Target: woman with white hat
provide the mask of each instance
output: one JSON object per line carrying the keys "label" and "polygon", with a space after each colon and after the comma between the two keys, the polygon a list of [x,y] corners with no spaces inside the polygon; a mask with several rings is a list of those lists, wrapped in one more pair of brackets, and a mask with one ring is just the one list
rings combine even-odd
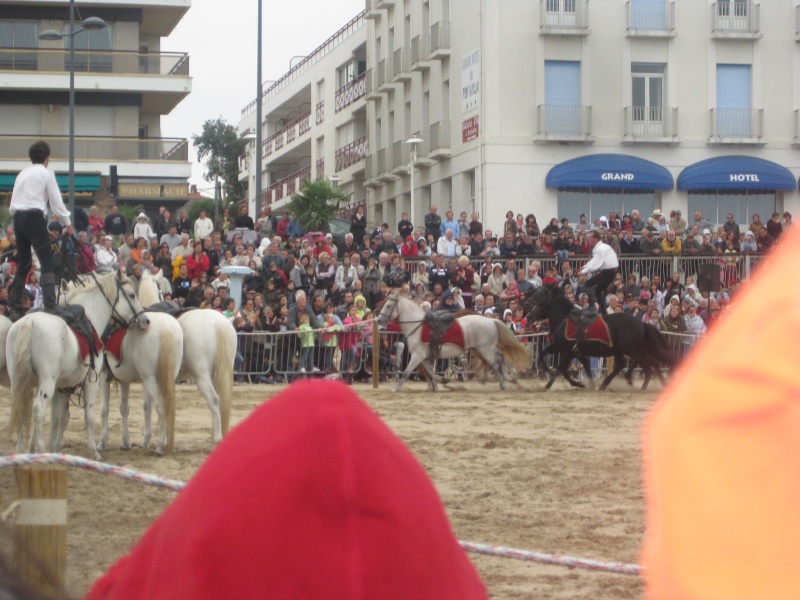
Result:
{"label": "woman with white hat", "polygon": [[133,228],[134,239],[145,238],[143,239],[149,240],[156,236],[150,224],[147,216],[144,212],[140,212],[137,217],[137,222]]}

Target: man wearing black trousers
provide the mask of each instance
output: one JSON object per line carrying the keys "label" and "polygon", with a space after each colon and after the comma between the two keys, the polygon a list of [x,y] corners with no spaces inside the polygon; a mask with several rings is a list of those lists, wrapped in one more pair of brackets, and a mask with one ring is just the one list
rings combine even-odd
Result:
{"label": "man wearing black trousers", "polygon": [[32,165],[21,171],[15,182],[10,203],[9,212],[13,217],[13,224],[16,237],[18,268],[11,289],[10,299],[11,319],[16,320],[23,316],[22,300],[26,277],[30,270],[32,262],[32,251],[36,252],[40,265],[40,283],[42,290],[42,297],[45,310],[56,308],[56,299],[53,256],[47,226],[46,214],[48,207],[64,226],[71,225],[70,214],[64,204],[53,172],[48,170],[50,151],[49,145],[43,141],[37,141],[29,149],[29,155]]}
{"label": "man wearing black trousers", "polygon": [[[605,289],[613,282],[618,270],[619,262],[617,255],[611,247],[602,241],[603,234],[599,229],[594,229],[589,234],[589,242],[592,247],[592,259],[580,270],[580,274],[595,273],[585,284],[590,297],[590,302],[597,301],[601,312],[605,312]],[[591,297],[594,292],[595,298]]]}

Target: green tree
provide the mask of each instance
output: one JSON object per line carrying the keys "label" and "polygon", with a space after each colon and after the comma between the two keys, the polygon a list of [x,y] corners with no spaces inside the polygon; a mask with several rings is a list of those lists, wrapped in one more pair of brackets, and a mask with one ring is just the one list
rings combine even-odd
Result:
{"label": "green tree", "polygon": [[314,180],[303,180],[300,191],[292,195],[290,202],[286,206],[286,210],[295,214],[301,226],[307,231],[315,231],[327,229],[329,223],[338,213],[342,205],[348,202],[351,194],[346,193],[327,178],[320,177]]}
{"label": "green tree", "polygon": [[235,127],[221,118],[214,120],[207,120],[203,125],[203,130],[201,134],[192,136],[193,144],[197,152],[198,159],[204,162],[206,170],[204,177],[205,181],[214,182],[221,180],[226,184],[228,196],[237,202],[244,197],[244,183],[238,180],[238,157],[245,152],[247,141],[239,137]]}

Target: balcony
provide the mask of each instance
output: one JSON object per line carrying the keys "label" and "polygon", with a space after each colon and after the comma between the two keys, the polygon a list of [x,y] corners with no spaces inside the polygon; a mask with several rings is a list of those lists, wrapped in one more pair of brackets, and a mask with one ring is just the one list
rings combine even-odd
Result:
{"label": "balcony", "polygon": [[449,158],[451,155],[451,125],[450,121],[442,121],[431,124],[429,131],[429,145],[430,149],[428,153],[429,157],[434,159]]}
{"label": "balcony", "polygon": [[[75,72],[80,73],[94,73],[128,75],[170,75],[189,76],[189,57],[187,53],[146,53],[134,51],[87,51],[75,49]],[[35,71],[69,73],[69,51],[60,49],[26,48],[0,48],[0,71]]]}
{"label": "balcony", "polygon": [[268,156],[284,147],[284,145],[289,145],[309,132],[311,128],[311,110],[302,113],[282,128],[267,138],[264,143],[264,157]]}
{"label": "balcony", "polygon": [[365,159],[368,148],[367,137],[364,136],[336,150],[335,157],[335,171],[338,172],[352,166]]}
{"label": "balcony", "polygon": [[[109,136],[75,136],[75,160],[82,161],[119,162],[134,161],[188,162],[188,140],[176,138],[148,138]],[[29,146],[43,137],[40,135],[0,135],[0,145],[3,149],[3,155],[7,157],[27,157]],[[69,136],[60,136],[46,135],[45,138],[50,146],[52,161],[67,160],[69,153]]]}
{"label": "balcony", "polygon": [[588,0],[540,0],[540,35],[570,35],[585,36],[591,33],[588,23]]}
{"label": "balcony", "polygon": [[286,197],[291,197],[297,190],[302,189],[302,185],[303,181],[311,177],[311,166],[309,165],[271,184],[263,194],[264,205],[268,206]]}
{"label": "balcony", "polygon": [[734,2],[716,2],[712,4],[712,39],[758,39],[764,36],[760,29],[760,6],[752,2],[738,1]]}
{"label": "balcony", "polygon": [[436,60],[450,56],[451,52],[450,31],[450,21],[441,21],[431,25],[430,45],[431,49],[430,58]]}
{"label": "balcony", "polygon": [[793,147],[800,148],[800,110],[796,109],[794,111],[794,134]]}
{"label": "balcony", "polygon": [[767,142],[763,130],[763,109],[723,108],[712,108],[710,112],[710,124],[711,134],[708,141],[708,145],[763,145]]}
{"label": "balcony", "polygon": [[393,160],[393,173],[402,176],[408,174],[409,170],[410,156],[410,149],[408,144],[403,140],[394,141],[392,154]]}
{"label": "balcony", "polygon": [[671,0],[627,0],[626,7],[627,36],[632,37],[672,37],[676,35],[675,26],[675,3]]}
{"label": "balcony", "polygon": [[398,178],[391,172],[391,148],[384,148],[377,151],[377,176],[380,181],[389,182],[396,180]]}
{"label": "balcony", "polygon": [[325,116],[325,104],[323,99],[316,106],[315,116],[316,116],[315,122],[317,126],[318,125],[324,122]]}
{"label": "balcony", "polygon": [[800,6],[795,6],[795,40],[800,43]]}
{"label": "balcony", "polygon": [[365,73],[365,99],[368,101],[376,101],[381,97],[377,88],[376,75],[376,70],[369,67]]}
{"label": "balcony", "polygon": [[389,66],[386,59],[379,61],[375,69],[375,84],[376,88],[379,92],[386,91],[387,77],[387,70]]}
{"label": "balcony", "polygon": [[411,40],[411,67],[412,71],[422,71],[430,69],[431,64],[429,60],[430,56],[430,35],[426,34],[422,34],[415,37]]}
{"label": "balcony", "polygon": [[412,76],[411,69],[411,51],[409,47],[402,47],[396,49],[393,56],[392,73],[392,77],[394,81],[401,81],[410,80]]}
{"label": "balcony", "polygon": [[535,141],[542,142],[549,142],[554,141],[561,142],[592,143],[592,123],[590,106],[570,105],[538,105],[538,130]]}
{"label": "balcony", "polygon": [[247,181],[249,174],[249,153],[245,152],[238,157],[238,181]]}
{"label": "balcony", "polygon": [[364,14],[366,19],[371,19],[376,20],[381,18],[381,13],[378,7],[378,0],[365,0],[365,12]]}
{"label": "balcony", "polygon": [[355,102],[366,95],[366,73],[362,73],[357,78],[338,89],[335,95],[335,110],[337,113]]}
{"label": "balcony", "polygon": [[678,129],[678,108],[632,106],[624,108],[625,130],[623,143],[630,144],[640,143],[669,144],[679,144]]}
{"label": "balcony", "polygon": [[381,186],[382,184],[377,177],[377,156],[374,154],[365,157],[365,174],[364,187],[371,188],[376,188]]}

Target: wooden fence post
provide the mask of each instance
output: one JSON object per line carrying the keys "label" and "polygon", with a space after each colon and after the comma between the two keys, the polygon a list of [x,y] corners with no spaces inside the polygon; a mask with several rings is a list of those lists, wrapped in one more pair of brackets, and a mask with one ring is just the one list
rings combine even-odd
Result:
{"label": "wooden fence post", "polygon": [[373,384],[373,389],[378,389],[379,385],[379,352],[381,345],[379,329],[379,324],[377,319],[373,319],[373,333],[372,337],[373,341],[372,354]]}
{"label": "wooden fence post", "polygon": [[67,520],[67,472],[65,467],[54,465],[31,465],[15,468],[15,479],[19,503],[14,529],[13,563],[16,571],[22,579],[36,589],[49,593],[63,591],[65,582]]}

